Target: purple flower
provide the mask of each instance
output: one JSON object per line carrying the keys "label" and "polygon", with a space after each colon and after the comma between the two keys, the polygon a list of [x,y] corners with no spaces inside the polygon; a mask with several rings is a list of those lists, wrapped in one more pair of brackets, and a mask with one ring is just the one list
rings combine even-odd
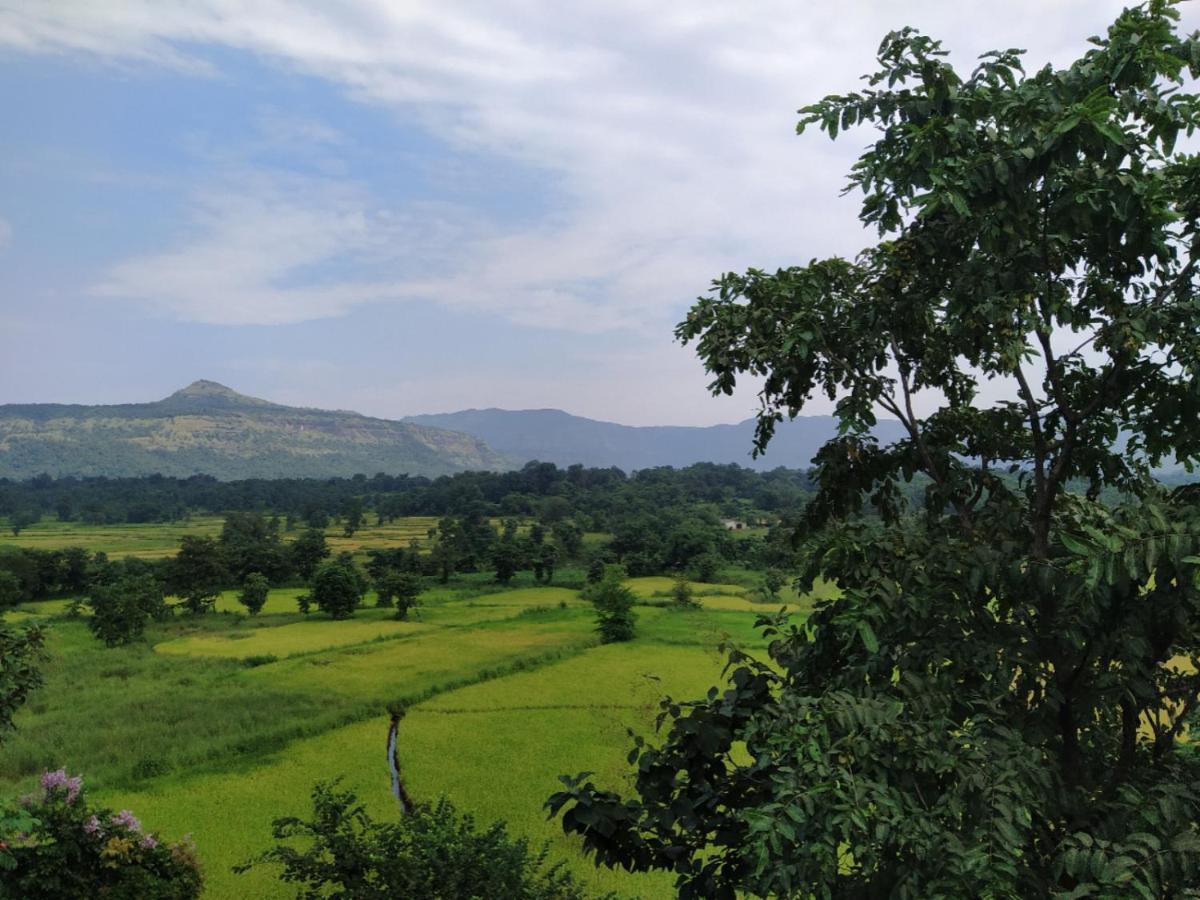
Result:
{"label": "purple flower", "polygon": [[122,810],[117,814],[112,816],[111,821],[115,824],[124,826],[132,831],[140,832],[142,827],[140,822],[130,810]]}
{"label": "purple flower", "polygon": [[152,835],[147,835],[140,841],[139,845],[142,849],[149,850],[155,849],[158,845],[157,839]]}
{"label": "purple flower", "polygon": [[66,790],[66,802],[71,805],[77,798],[82,788],[82,777],[69,777],[64,767],[58,770],[44,772],[40,783],[46,794],[48,800],[50,795],[55,789],[62,788]]}
{"label": "purple flower", "polygon": [[83,831],[90,836],[94,836],[101,832],[101,827],[99,819],[96,815],[92,815],[89,819],[83,826]]}

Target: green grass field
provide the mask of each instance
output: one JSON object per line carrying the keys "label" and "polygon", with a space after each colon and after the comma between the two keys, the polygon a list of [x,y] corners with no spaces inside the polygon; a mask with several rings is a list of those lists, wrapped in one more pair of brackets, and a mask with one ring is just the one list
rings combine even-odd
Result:
{"label": "green grass field", "polygon": [[[6,529],[0,533],[0,546],[47,550],[61,549],[72,546],[83,547],[92,552],[105,552],[111,558],[133,557],[144,559],[159,559],[174,555],[182,537],[189,535],[214,537],[219,534],[224,520],[219,516],[194,516],[187,520],[169,523],[91,525],[80,522],[60,522],[47,517],[35,524],[26,527],[15,537]],[[377,549],[405,547],[414,539],[422,546],[428,544],[428,530],[438,523],[434,517],[408,517],[383,525],[366,524],[347,539],[342,525],[332,524],[325,531],[327,542],[333,553],[349,551],[361,557],[365,548]],[[294,531],[282,533],[284,542],[296,539],[303,526],[298,526]]]}
{"label": "green grass field", "polygon": [[[727,640],[753,651],[764,647],[753,621],[771,608],[751,602],[740,584],[694,584],[702,608],[677,611],[666,602],[672,579],[634,579],[629,583],[639,596],[636,639],[626,645],[598,645],[592,608],[572,588],[520,586],[499,590],[483,576],[467,576],[427,590],[409,622],[394,622],[391,611],[365,608],[344,622],[298,612],[299,589],[274,589],[261,616],[245,616],[232,591],[220,596],[215,614],[152,624],[143,643],[107,650],[92,638],[83,619],[68,619],[66,600],[30,603],[5,615],[10,622],[44,621],[50,631],[47,683],[24,707],[0,757],[0,795],[26,792],[42,771],[63,766],[84,776],[98,801],[130,810],[170,838],[193,833],[206,871],[207,898],[294,897],[267,869],[234,876],[231,867],[268,846],[273,818],[306,812],[313,782],[341,777],[379,818],[398,815],[389,785],[386,751],[389,705],[400,702],[409,709],[400,729],[399,758],[410,794],[429,800],[443,794],[484,821],[504,817],[514,833],[550,846],[594,891],[649,898],[671,896],[670,878],[596,870],[541,808],[561,775],[589,769],[613,788],[627,787],[628,728],[649,734],[661,697],[693,698],[718,682],[724,661],[716,647]],[[808,605],[791,594],[786,603],[802,612]]]}

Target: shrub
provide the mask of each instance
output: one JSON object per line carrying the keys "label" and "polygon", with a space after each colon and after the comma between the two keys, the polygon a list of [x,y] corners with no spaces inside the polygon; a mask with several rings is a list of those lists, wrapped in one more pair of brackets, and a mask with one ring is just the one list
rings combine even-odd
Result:
{"label": "shrub", "polygon": [[599,583],[588,585],[580,596],[593,603],[597,612],[597,629],[603,643],[627,641],[634,637],[635,616],[632,610],[635,599],[634,594],[624,585],[625,569],[617,565],[605,566],[604,576]]}
{"label": "shrub", "polygon": [[0,810],[0,896],[39,900],[94,897],[109,900],[191,900],[201,895],[202,878],[193,847],[188,839],[170,845],[144,829],[128,809],[115,813],[109,809],[89,806],[79,777],[69,777],[64,769],[42,775],[40,793],[23,799],[18,807]]}
{"label": "shrub", "polygon": [[240,596],[239,601],[248,611],[251,616],[256,616],[264,606],[268,597],[270,584],[267,578],[260,573],[254,572],[246,576]]}
{"label": "shrub", "polygon": [[719,557],[711,553],[704,553],[694,559],[693,563],[696,573],[696,580],[706,583],[716,582],[722,561]]}
{"label": "shrub", "polygon": [[283,843],[235,869],[241,873],[261,863],[282,865],[281,880],[302,886],[303,896],[352,898],[356,900],[388,900],[399,897],[436,897],[442,900],[466,900],[485,896],[491,900],[581,900],[586,895],[560,863],[548,864],[548,849],[533,851],[525,840],[511,838],[501,821],[479,830],[470,814],[460,814],[445,798],[434,804],[418,803],[397,822],[374,823],[352,793],[335,791],[336,785],[318,784],[312,794],[314,811],[312,822],[292,817],[277,819],[272,826],[275,840],[308,839],[312,843],[304,850]]}
{"label": "shrub", "polygon": [[169,615],[161,583],[150,574],[122,576],[113,582],[94,584],[88,602],[93,612],[87,623],[94,635],[110,647],[133,642],[142,636],[148,618],[162,619]]}
{"label": "shrub", "polygon": [[407,620],[409,611],[418,604],[418,598],[424,587],[423,579],[418,575],[408,572],[388,571],[376,581],[377,606],[387,608],[396,607],[395,619],[400,620]]}
{"label": "shrub", "polygon": [[307,599],[332,618],[343,619],[352,616],[354,610],[359,604],[365,591],[365,586],[361,577],[355,570],[352,563],[340,559],[320,565],[314,576],[310,595]]}
{"label": "shrub", "polygon": [[701,605],[695,596],[687,577],[681,576],[676,578],[671,590],[671,594],[674,605],[678,608],[687,609],[698,609]]}

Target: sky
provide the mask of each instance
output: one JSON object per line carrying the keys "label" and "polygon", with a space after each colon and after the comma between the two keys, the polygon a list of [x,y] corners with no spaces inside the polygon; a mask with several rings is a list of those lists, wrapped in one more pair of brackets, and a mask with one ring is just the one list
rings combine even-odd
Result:
{"label": "sky", "polygon": [[[1025,47],[1028,69],[1074,60],[1123,7],[1107,0],[883,0],[510,2],[347,0],[341,3],[259,0],[0,0],[0,293],[0,402],[114,403],[154,400],[202,377],[281,403],[353,410],[385,417],[486,407],[555,409],[628,424],[711,424],[746,419],[756,407],[753,385],[729,398],[713,398],[694,351],[673,341],[673,327],[722,271],[800,264],[831,254],[851,256],[872,240],[857,223],[855,198],[839,196],[846,172],[871,135],[855,130],[834,143],[814,131],[795,135],[796,109],[829,93],[854,90],[887,31],[910,24],[943,41],[961,68],[990,48]],[[1200,12],[1187,4],[1183,26],[1200,26]]]}

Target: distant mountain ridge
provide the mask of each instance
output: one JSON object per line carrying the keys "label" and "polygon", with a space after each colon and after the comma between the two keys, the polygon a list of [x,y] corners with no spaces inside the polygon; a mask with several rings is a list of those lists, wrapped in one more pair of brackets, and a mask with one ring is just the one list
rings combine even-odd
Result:
{"label": "distant mountain ridge", "polygon": [[[756,459],[751,458],[755,421],[751,418],[735,424],[702,427],[680,426],[629,426],[575,416],[557,409],[507,410],[491,408],[466,410],[455,413],[409,416],[402,421],[464,432],[480,439],[499,452],[519,460],[539,460],[565,466],[578,463],[588,466],[616,466],[626,471],[661,466],[683,467],[698,462],[735,463],[762,471],[780,467],[807,468],[819,447],[836,434],[837,420],[831,416],[806,416],[780,424],[766,454]],[[875,431],[883,443],[903,437],[902,425],[894,420],[881,420]]]}
{"label": "distant mountain ridge", "polygon": [[118,405],[20,404],[0,405],[0,477],[25,478],[40,474],[120,477],[158,473],[179,478],[201,473],[224,479],[259,477],[327,477],[380,473],[434,476],[467,470],[512,468],[513,462],[473,436],[425,425],[374,418],[351,412],[291,407],[243,395],[213,381],[200,380],[157,402]]}

